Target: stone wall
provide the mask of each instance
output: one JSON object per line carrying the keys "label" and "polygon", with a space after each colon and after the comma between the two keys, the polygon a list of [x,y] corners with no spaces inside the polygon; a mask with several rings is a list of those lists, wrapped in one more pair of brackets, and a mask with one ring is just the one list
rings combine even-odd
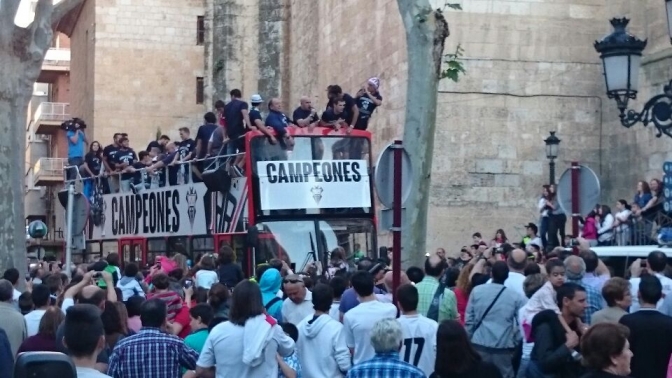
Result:
{"label": "stone wall", "polygon": [[[557,131],[562,143],[557,169],[557,178],[572,160],[578,160],[599,172],[604,170],[604,158],[600,148],[603,144],[602,78],[598,58],[592,49],[592,42],[603,33],[604,18],[601,1],[489,1],[470,0],[462,2],[463,11],[446,11],[451,33],[445,51],[452,52],[459,43],[465,50],[465,65],[468,72],[457,84],[445,80],[440,86],[439,103],[428,229],[428,248],[444,247],[454,250],[467,243],[472,232],[480,231],[488,238],[501,226],[514,241],[520,239],[524,223],[537,221],[536,199],[542,185],[548,181],[548,168],[543,141],[550,131]],[[405,37],[395,0],[368,2],[326,0],[318,2],[294,0],[291,7],[290,40],[291,103],[296,103],[300,95],[312,95],[323,107],[326,85],[337,83],[352,94],[371,76],[380,76],[384,103],[373,117],[374,148],[376,152],[402,133],[405,114],[406,68]],[[380,244],[392,243],[389,234],[381,232]],[[442,1],[432,1],[435,8],[444,6]]]}
{"label": "stone wall", "polygon": [[[86,119],[93,124],[93,138],[107,145],[115,132],[129,133],[132,148],[144,149],[148,142],[154,139],[158,130],[174,139],[178,138],[178,128],[187,126],[195,132],[208,106],[196,102],[197,78],[204,77],[204,48],[196,43],[197,17],[205,14],[203,0],[188,0],[177,2],[158,2],[150,0],[100,0],[87,2],[78,22],[73,38],[73,59],[72,72],[81,72],[77,65],[89,61],[93,78],[83,78],[89,87],[79,95],[87,98],[73,103],[73,109],[91,112]],[[82,38],[85,31],[89,33],[90,48],[85,52],[90,55],[81,60],[83,44],[76,41]],[[76,86],[79,80],[73,80],[73,92]]]}
{"label": "stone wall", "polygon": [[91,131],[95,128],[94,109],[94,103],[96,94],[94,93],[95,83],[94,79],[95,51],[94,43],[95,39],[95,1],[85,1],[82,9],[70,39],[71,47],[71,55],[70,70],[71,74],[70,83],[70,111],[72,116],[84,119]]}

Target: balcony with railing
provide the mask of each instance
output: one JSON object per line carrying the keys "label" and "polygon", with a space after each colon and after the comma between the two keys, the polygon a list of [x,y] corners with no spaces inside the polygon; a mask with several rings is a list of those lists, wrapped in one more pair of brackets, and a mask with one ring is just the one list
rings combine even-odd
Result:
{"label": "balcony with railing", "polygon": [[69,103],[42,102],[38,107],[33,118],[33,126],[35,134],[54,134],[60,130],[60,125],[66,120],[70,119]]}
{"label": "balcony with railing", "polygon": [[58,75],[61,75],[70,71],[71,54],[70,49],[55,48],[51,48],[45,53],[45,58],[42,65],[42,69],[36,82],[49,83],[54,83],[57,79]]}
{"label": "balcony with railing", "polygon": [[34,180],[34,186],[46,186],[58,184],[64,182],[64,169],[67,165],[67,159],[63,158],[41,158],[35,163],[33,176]]}

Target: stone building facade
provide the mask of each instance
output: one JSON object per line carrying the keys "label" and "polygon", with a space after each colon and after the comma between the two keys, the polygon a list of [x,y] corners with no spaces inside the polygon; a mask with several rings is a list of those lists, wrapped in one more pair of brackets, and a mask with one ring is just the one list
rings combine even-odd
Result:
{"label": "stone building facade", "polygon": [[[543,140],[553,130],[562,140],[557,168],[558,177],[573,160],[589,166],[602,178],[602,202],[611,204],[619,198],[631,199],[636,181],[660,176],[661,163],[669,157],[666,139],[655,139],[652,130],[628,129],[619,126],[615,104],[606,98],[600,61],[592,42],[611,32],[609,18],[622,15],[632,18],[632,32],[650,40],[643,70],[641,99],[658,92],[672,75],[669,63],[670,50],[661,0],[452,0],[462,5],[463,11],[445,10],[451,33],[446,45],[447,54],[460,45],[465,49],[464,63],[468,73],[457,83],[445,81],[440,84],[427,248],[444,247],[453,253],[469,242],[471,233],[479,230],[487,239],[502,227],[513,241],[521,239],[526,222],[537,222],[536,202],[542,185],[549,181]],[[140,0],[87,0],[74,30],[72,71],[73,107],[93,120],[96,139],[108,140],[114,131],[126,131],[145,144],[159,125],[165,133],[183,125],[197,126],[202,112],[218,99],[227,99],[229,89],[240,88],[246,98],[257,92],[265,98],[280,96],[288,112],[295,107],[301,96],[309,96],[322,108],[328,84],[339,84],[348,92],[355,93],[371,75],[380,77],[384,102],[372,119],[375,152],[403,133],[407,82],[407,55],[404,31],[395,0],[191,0],[179,2]],[[205,16],[205,46],[195,46],[194,17]],[[194,77],[205,77],[205,105],[194,105]],[[380,245],[391,243],[388,233],[382,231]],[[431,0],[433,8],[444,8],[444,0]]]}

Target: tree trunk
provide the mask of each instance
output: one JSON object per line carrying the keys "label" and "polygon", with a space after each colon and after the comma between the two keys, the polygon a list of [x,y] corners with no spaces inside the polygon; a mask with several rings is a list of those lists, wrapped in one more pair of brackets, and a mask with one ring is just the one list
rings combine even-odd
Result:
{"label": "tree trunk", "polygon": [[405,205],[406,211],[405,227],[402,240],[402,262],[417,265],[423,261],[426,250],[427,219],[435,129],[437,98],[445,39],[449,36],[448,24],[440,10],[433,10],[429,0],[397,0],[398,5],[406,33],[408,68],[406,111],[403,141],[405,148],[409,153],[414,173],[412,191]]}
{"label": "tree trunk", "polygon": [[0,273],[11,267],[17,268],[23,278],[27,270],[24,202],[26,119],[28,105],[33,93],[33,86],[39,75],[46,52],[51,45],[53,34],[53,29],[61,18],[84,0],[62,0],[57,6],[53,6],[53,0],[38,0],[34,21],[26,28],[17,27],[13,22],[21,0],[0,0],[0,132],[2,136],[0,140],[0,219],[5,219],[0,224]]}

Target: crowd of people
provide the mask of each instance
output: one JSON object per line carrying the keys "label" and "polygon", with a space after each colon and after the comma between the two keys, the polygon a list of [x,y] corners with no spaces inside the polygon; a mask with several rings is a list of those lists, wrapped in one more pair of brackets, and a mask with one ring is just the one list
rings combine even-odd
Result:
{"label": "crowd of people", "polygon": [[324,270],[312,263],[305,272],[293,272],[287,262],[277,258],[257,267],[254,277],[245,278],[231,248],[225,245],[217,254],[206,254],[191,268],[182,254],[158,258],[155,265],[143,272],[133,262],[121,262],[115,252],[90,265],[74,266],[70,280],[57,262],[34,266],[23,293],[17,289],[22,282],[16,269],[6,270],[0,286],[0,377],[9,377],[10,367],[24,351],[56,351],[70,356],[80,377],[148,378],[197,377],[393,377],[481,377],[564,378],[629,376],[636,378],[668,378],[672,376],[672,283],[665,254],[654,250],[645,261],[636,260],[630,267],[627,278],[615,277],[592,250],[588,241],[579,237],[579,254],[560,247],[537,256],[505,242],[479,248],[456,259],[448,258],[443,248],[427,256],[423,267],[410,267],[400,273],[401,281],[393,304],[393,276],[388,259],[357,258],[356,263],[347,261],[335,251]]}
{"label": "crowd of people", "polygon": [[84,178],[86,195],[91,196],[97,188],[103,193],[126,192],[202,180],[202,173],[224,158],[228,173],[233,177],[243,176],[245,161],[244,156],[245,148],[244,137],[247,132],[257,130],[266,136],[269,143],[291,148],[293,141],[287,131],[288,127],[306,128],[310,130],[318,126],[347,130],[366,130],[370,119],[376,108],[382,104],[382,97],[379,92],[380,80],[372,76],[354,97],[344,92],[339,85],[329,85],[328,90],[328,104],[320,115],[309,97],[302,97],[299,104],[290,117],[283,112],[282,101],[276,97],[269,100],[267,106],[267,114],[262,114],[263,98],[258,94],[251,95],[249,106],[239,89],[230,90],[230,102],[219,101],[215,102],[215,111],[204,114],[204,124],[198,128],[195,139],[192,139],[190,129],[185,127],[179,129],[180,141],[172,141],[168,135],[162,135],[155,141],[150,142],[146,149],[137,153],[130,147],[129,134],[115,133],[111,144],[104,147],[97,141],[88,142],[83,123],[72,121],[67,131],[68,147],[68,166],[66,170],[68,179]]}
{"label": "crowd of people", "polygon": [[[670,227],[668,220],[661,219],[665,200],[663,183],[659,179],[655,178],[648,182],[639,180],[632,202],[622,198],[616,201],[613,208],[606,204],[597,205],[586,217],[579,220],[580,230],[580,235],[565,235],[567,216],[558,201],[555,185],[544,185],[537,204],[539,218],[538,225],[531,223],[534,227],[528,226],[528,234],[531,227],[535,230],[524,238],[539,237],[532,242],[538,250],[551,250],[558,246],[571,246],[573,238],[580,236],[587,240],[591,246],[609,246],[644,245],[665,244],[672,241],[672,235],[660,237],[660,234],[666,235],[664,230]],[[506,242],[506,235],[499,230],[492,243],[499,243]]]}

